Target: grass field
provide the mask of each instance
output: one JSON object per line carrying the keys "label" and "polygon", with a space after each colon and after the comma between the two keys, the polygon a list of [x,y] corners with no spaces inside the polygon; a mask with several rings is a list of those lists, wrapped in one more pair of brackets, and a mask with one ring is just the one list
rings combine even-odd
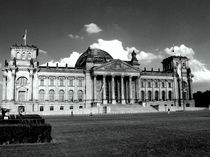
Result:
{"label": "grass field", "polygon": [[176,112],[169,115],[165,113],[150,113],[144,114],[122,115],[87,116],[76,116],[72,117],[68,116],[63,116],[45,117],[46,121],[53,126],[52,135],[54,139],[52,143],[46,144],[7,145],[0,147],[0,157],[39,157],[43,156],[50,157],[78,157],[82,156],[87,157],[122,157],[161,156],[202,156],[210,156],[210,111],[200,111],[198,112]]}

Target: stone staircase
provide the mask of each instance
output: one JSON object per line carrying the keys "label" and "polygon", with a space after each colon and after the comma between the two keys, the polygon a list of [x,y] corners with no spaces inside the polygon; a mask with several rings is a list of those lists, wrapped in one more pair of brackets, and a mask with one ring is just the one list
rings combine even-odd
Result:
{"label": "stone staircase", "polygon": [[110,113],[113,114],[121,114],[136,113],[146,113],[153,112],[157,112],[159,111],[154,108],[150,106],[144,107],[138,104],[109,104],[111,105],[107,105],[110,109]]}

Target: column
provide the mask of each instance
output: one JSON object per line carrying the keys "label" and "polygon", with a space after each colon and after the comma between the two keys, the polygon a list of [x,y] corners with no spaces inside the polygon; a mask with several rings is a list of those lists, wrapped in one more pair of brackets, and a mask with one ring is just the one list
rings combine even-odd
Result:
{"label": "column", "polygon": [[124,76],[121,76],[121,103],[124,104],[125,104],[124,91]]}
{"label": "column", "polygon": [[31,70],[29,75],[30,77],[30,86],[31,84],[29,91],[30,91],[30,95],[29,98],[30,96],[29,100],[32,101],[33,99],[33,72]]}
{"label": "column", "polygon": [[5,96],[6,94],[6,75],[3,75],[3,85],[2,89],[3,87],[2,92],[2,100],[6,100]]}
{"label": "column", "polygon": [[103,75],[103,99],[102,97],[103,101],[103,104],[107,104],[106,95],[106,77],[107,76]]}
{"label": "column", "polygon": [[112,104],[116,104],[115,95],[115,85],[114,76],[112,76]]}
{"label": "column", "polygon": [[138,90],[139,94],[138,101],[144,101],[140,98],[142,98],[141,93],[141,80],[139,76],[138,78]]}
{"label": "column", "polygon": [[65,77],[64,81],[65,80],[64,82],[65,86],[65,101],[68,101],[68,77]]}
{"label": "column", "polygon": [[92,76],[94,77],[93,88],[94,89],[93,93],[94,95],[93,100],[95,103],[96,99],[96,76]]}
{"label": "column", "polygon": [[59,86],[58,88],[59,84],[59,77],[56,77],[55,80],[55,101],[58,101],[59,99]]}
{"label": "column", "polygon": [[49,101],[49,76],[46,76],[46,86],[45,90],[46,88],[45,92],[46,98],[45,96],[46,99],[44,100]]}
{"label": "column", "polygon": [[15,79],[15,74],[12,69],[11,76],[11,88],[10,86],[11,90],[11,94],[10,92],[11,96],[11,100],[15,100],[14,94],[14,90],[15,82],[14,83]]}
{"label": "column", "polygon": [[132,90],[132,78],[133,77],[129,76],[129,88],[130,86],[129,91],[129,95],[130,103],[133,104],[134,102],[133,97],[132,93],[133,95]]}
{"label": "column", "polygon": [[155,95],[154,86],[154,82],[156,81],[152,80],[151,79],[152,91],[152,100],[155,100]]}
{"label": "column", "polygon": [[168,100],[168,81],[166,79],[165,83],[166,81],[166,100]]}

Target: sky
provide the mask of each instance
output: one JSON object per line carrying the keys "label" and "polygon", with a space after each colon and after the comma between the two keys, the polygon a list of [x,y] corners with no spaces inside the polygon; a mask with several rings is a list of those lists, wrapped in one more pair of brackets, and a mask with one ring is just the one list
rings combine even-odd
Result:
{"label": "sky", "polygon": [[[165,58],[171,55],[181,55],[186,56],[190,59],[189,64],[194,75],[194,92],[199,91],[210,90],[210,52],[210,0],[113,0],[17,0],[0,0],[0,67],[3,68],[5,59],[10,59],[10,47],[14,44],[23,44],[22,36],[27,28],[27,44],[37,46],[40,50],[38,59],[41,65],[47,62],[53,66],[57,61],[62,67],[66,62],[70,66],[74,66],[77,59],[88,47],[102,49],[110,53],[114,59],[130,60],[130,51],[135,50],[142,70],[144,67],[157,69],[162,68],[161,61]],[[2,74],[0,74],[0,81],[2,81]],[[175,51],[171,52],[173,46]],[[0,90],[2,85],[0,83]]]}

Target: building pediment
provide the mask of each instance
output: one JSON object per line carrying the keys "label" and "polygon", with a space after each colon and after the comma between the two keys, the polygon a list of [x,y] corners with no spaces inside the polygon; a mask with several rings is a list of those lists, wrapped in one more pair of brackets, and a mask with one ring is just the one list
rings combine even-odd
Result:
{"label": "building pediment", "polygon": [[140,71],[141,70],[125,62],[118,59],[117,60],[113,60],[103,65],[98,67],[95,67],[94,66],[93,71],[99,71],[114,72],[130,72],[139,73]]}

